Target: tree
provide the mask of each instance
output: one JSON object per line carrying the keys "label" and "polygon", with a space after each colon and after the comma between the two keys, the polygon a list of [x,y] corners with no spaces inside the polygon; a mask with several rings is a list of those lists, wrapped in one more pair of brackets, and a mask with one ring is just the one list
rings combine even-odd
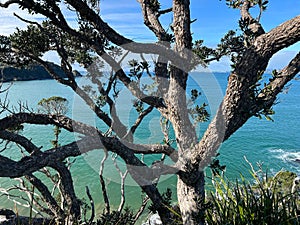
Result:
{"label": "tree", "polygon": [[[268,115],[272,113],[272,108],[277,96],[288,82],[296,76],[300,68],[300,53],[282,70],[274,72],[268,83],[261,86],[262,76],[270,60],[275,53],[298,42],[300,38],[300,15],[266,32],[260,22],[261,13],[266,9],[268,1],[244,0],[225,0],[229,6],[240,10],[241,16],[239,22],[240,32],[229,31],[215,50],[204,46],[202,41],[193,41],[191,31],[190,0],[173,0],[170,9],[161,9],[159,0],[138,0],[142,10],[145,25],[157,36],[158,43],[138,43],[119,34],[102,19],[99,1],[66,0],[60,1],[9,0],[0,4],[4,8],[16,3],[24,11],[45,16],[45,20],[41,24],[18,17],[29,24],[26,30],[20,30],[8,37],[1,37],[1,64],[25,65],[31,62],[37,62],[44,66],[56,81],[72,88],[110,129],[107,133],[96,128],[71,119],[66,116],[23,112],[16,112],[0,120],[1,138],[17,143],[31,154],[17,162],[0,155],[0,177],[13,177],[30,176],[34,172],[46,166],[56,169],[61,175],[67,173],[61,162],[67,157],[80,155],[85,152],[100,148],[116,154],[123,159],[131,176],[149,197],[162,220],[164,224],[171,224],[171,212],[164,204],[163,199],[156,186],[155,178],[174,172],[178,176],[177,195],[181,213],[184,224],[203,224],[204,197],[205,195],[203,170],[217,153],[220,144],[226,140],[253,116]],[[232,70],[229,77],[225,96],[216,114],[203,136],[199,139],[190,116],[190,112],[206,117],[205,107],[196,106],[192,111],[187,106],[186,86],[190,71],[199,64],[205,65],[214,60],[218,60],[228,54],[232,61]],[[11,133],[8,129],[24,123],[45,125],[52,124],[68,131],[83,135],[82,140],[52,149],[42,151],[20,134]],[[160,113],[165,123],[171,124],[176,140],[176,147],[171,146],[165,131],[165,144],[142,145],[134,142],[134,134],[143,119],[155,109]],[[130,127],[125,126],[118,116],[115,107],[115,100],[119,94],[115,84],[119,81],[128,89],[136,99],[135,104],[138,114],[136,122]],[[153,72],[148,71],[151,66],[145,58],[131,61],[129,74],[122,67],[122,50],[139,54],[154,54],[158,55]],[[61,177],[71,215],[74,219],[80,216],[80,207],[70,183],[64,182],[71,179],[69,172],[67,179]],[[59,77],[42,58],[43,53],[53,51],[58,53],[62,67],[68,78],[64,79]],[[77,83],[72,72],[75,61],[89,69],[88,75],[93,85],[82,87]],[[161,161],[149,167],[136,156],[139,154],[164,154],[174,160],[174,165],[168,166]],[[78,23],[77,27],[70,26],[62,10],[64,4],[66,9],[76,13]],[[169,30],[165,30],[159,18],[166,13],[173,13],[173,22]],[[104,84],[103,79],[99,58],[113,69]],[[155,85],[154,91],[142,85],[143,74],[148,74]],[[62,211],[50,197],[46,201],[51,211],[56,215]],[[260,16],[254,19],[249,10],[256,6],[260,9]],[[104,105],[108,106],[109,112],[102,110]],[[37,181],[32,178],[31,182]]]}
{"label": "tree", "polygon": [[[53,96],[51,97],[46,99],[44,98],[38,102],[39,110],[47,114],[53,114],[58,116],[60,115],[64,115],[67,113],[68,109],[68,100],[65,98],[57,96]],[[58,141],[59,137],[60,132],[61,134],[61,129],[58,125],[54,126],[54,130],[55,140],[52,140],[51,143],[52,143],[54,147],[58,147],[59,145]]]}

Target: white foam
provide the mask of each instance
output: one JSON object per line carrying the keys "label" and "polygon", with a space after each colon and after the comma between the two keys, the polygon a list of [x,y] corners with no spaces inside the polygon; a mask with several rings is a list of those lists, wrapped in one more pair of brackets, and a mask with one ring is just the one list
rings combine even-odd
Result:
{"label": "white foam", "polygon": [[270,149],[269,152],[274,153],[283,153],[286,152],[282,149]]}
{"label": "white foam", "polygon": [[292,168],[298,172],[299,174],[300,172],[300,150],[294,149],[285,150],[283,149],[270,149],[269,152],[271,153],[271,157],[273,157],[279,159],[285,163],[291,168]]}

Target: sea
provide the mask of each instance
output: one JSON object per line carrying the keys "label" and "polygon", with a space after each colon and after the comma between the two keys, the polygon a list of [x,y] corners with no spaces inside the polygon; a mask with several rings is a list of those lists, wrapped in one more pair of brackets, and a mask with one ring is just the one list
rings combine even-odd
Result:
{"label": "sea", "polygon": [[[226,165],[225,175],[230,179],[240,179],[242,173],[244,177],[251,179],[249,162],[256,169],[262,168],[270,174],[274,174],[281,170],[291,171],[300,175],[300,81],[294,79],[279,96],[273,108],[275,112],[271,119],[253,117],[227,140],[220,146],[218,159],[221,165]],[[96,126],[104,132],[110,132],[108,127],[101,123],[77,95],[68,87],[51,80],[36,80],[34,81],[19,81],[3,84],[1,90],[9,89],[0,95],[2,105],[6,104],[12,110],[19,111],[22,107],[34,111],[38,110],[37,104],[43,98],[48,98],[52,96],[61,96],[69,100],[67,115],[76,120]],[[76,158],[70,158],[69,162],[75,188],[78,197],[88,202],[88,198],[86,194],[86,186],[89,188],[98,212],[103,212],[104,205],[99,178],[99,173],[101,162],[105,155],[102,150],[95,150]],[[103,172],[112,208],[117,208],[120,203],[121,176],[126,176],[125,183],[125,189],[126,205],[134,209],[139,208],[145,196],[129,175],[125,175],[126,165],[115,155],[110,154],[106,160]],[[228,73],[194,73],[188,81],[188,94],[194,89],[200,90],[201,94],[197,100],[199,104],[205,103],[209,105],[207,109],[212,118],[224,95],[228,77]],[[21,181],[5,178],[0,178],[0,208],[9,207],[17,210],[21,213],[26,212],[26,208],[28,196],[24,193],[23,200],[19,198],[17,189]],[[158,112],[154,110],[142,123],[137,130],[135,136],[135,141],[139,143],[154,144],[163,142],[163,136],[160,126],[160,117]],[[137,112],[132,105],[133,99],[129,92],[120,83],[117,88],[119,92],[116,104],[118,114],[123,123],[127,125],[133,124],[137,117]],[[21,133],[44,150],[52,147],[50,141],[54,139],[53,126],[25,125]],[[173,196],[176,201],[176,175],[162,176],[158,182],[158,187],[162,192],[169,188],[173,191]],[[13,159],[20,159],[23,154],[17,146],[11,143],[1,153]],[[64,144],[80,139],[80,135],[75,135],[66,131],[62,131],[59,137],[59,143]],[[200,138],[210,122],[205,122],[195,125]],[[159,160],[161,156],[139,156],[145,163],[150,164],[155,160]],[[84,77],[77,80],[81,85],[87,85],[88,81]],[[51,186],[51,182],[43,175],[37,174],[41,179]],[[210,169],[207,167],[207,185],[209,189]],[[2,112],[1,117],[7,116],[8,112]],[[10,187],[10,195],[5,191]],[[172,141],[172,130],[170,130],[170,136]],[[103,110],[108,110],[104,106]],[[169,160],[165,162],[171,164]]]}

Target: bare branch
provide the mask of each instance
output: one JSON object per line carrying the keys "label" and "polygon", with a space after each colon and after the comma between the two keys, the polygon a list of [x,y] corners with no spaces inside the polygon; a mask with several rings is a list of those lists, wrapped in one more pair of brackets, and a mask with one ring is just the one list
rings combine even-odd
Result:
{"label": "bare branch", "polygon": [[60,193],[61,197],[61,204],[63,209],[64,195],[63,197],[62,193],[59,188],[60,179],[55,179],[55,175],[54,177],[49,170],[47,170],[49,169],[45,167],[43,168],[38,172],[44,173],[43,174],[53,183],[53,187],[51,191],[52,196],[55,192],[57,188],[58,189]]}
{"label": "bare branch", "polygon": [[[23,207],[28,208],[30,207],[30,204],[27,198],[24,197],[19,195],[15,195],[10,193],[11,191],[16,190],[21,191],[19,190],[25,191],[22,188],[14,186],[15,187],[7,188],[9,189],[0,188],[0,193],[2,193],[0,197],[5,196],[10,200],[14,202],[15,205],[19,205]],[[23,203],[20,201],[23,201],[27,203]]]}
{"label": "bare branch", "polygon": [[94,202],[89,190],[88,186],[86,186],[86,193],[90,201],[92,213],[91,214],[88,224],[92,224],[93,221],[95,216],[95,209]]}
{"label": "bare branch", "polygon": [[104,156],[100,164],[99,176],[100,180],[101,188],[104,201],[105,205],[105,213],[109,214],[110,212],[110,205],[108,196],[106,186],[105,179],[104,181],[103,174],[105,162],[107,159],[108,155],[107,151],[104,151]]}
{"label": "bare branch", "polygon": [[[77,156],[82,153],[78,147],[78,145],[82,147],[84,146],[85,151],[91,150],[97,148],[99,145],[98,141],[93,138],[87,138],[80,141],[74,142],[70,144],[43,152],[29,157],[24,157],[21,161],[16,162],[4,156],[0,156],[0,177],[19,177],[23,175],[27,175],[48,165],[54,162],[60,161],[67,157],[72,156]],[[152,183],[154,173],[150,169],[131,153],[129,149],[124,146],[121,148],[115,149],[116,146],[110,145],[113,143],[104,143],[111,151],[114,151],[123,158],[132,177],[142,188],[147,194],[151,199],[156,208],[162,212],[169,213],[165,207],[162,202],[162,198],[157,189]]]}
{"label": "bare branch", "polygon": [[[126,126],[122,123],[117,114],[117,109],[116,111],[115,103],[109,95],[104,89],[100,80],[93,76],[92,77],[92,82],[95,84],[97,84],[99,93],[104,96],[107,104],[109,105],[110,109],[110,113],[112,118],[112,122],[111,123],[110,128],[118,134],[119,134],[121,138],[128,135],[123,134],[126,130]],[[132,139],[128,139],[131,141],[132,141]]]}
{"label": "bare branch", "polygon": [[146,116],[150,113],[151,113],[154,107],[151,106],[149,107],[141,113],[139,115],[136,121],[132,127],[131,127],[129,131],[126,135],[126,137],[129,136],[133,136],[136,130]]}
{"label": "bare branch", "polygon": [[[27,52],[22,53],[31,58],[43,66],[55,80],[72,88],[86,103],[96,114],[102,120],[117,133],[120,137],[124,137],[127,133],[127,129],[125,125],[121,122],[116,114],[116,110],[114,104],[112,100],[102,87],[99,92],[106,96],[111,109],[111,113],[113,120],[98,106],[94,102],[86,92],[82,88],[78,86],[74,78],[71,65],[67,61],[64,57],[64,54],[60,54],[65,63],[69,65],[69,69],[65,68],[64,72],[68,75],[69,79],[64,79],[58,76],[48,63],[40,58],[33,55]],[[111,65],[113,69],[117,70],[116,75],[132,93],[135,96],[142,101],[148,104],[161,109],[165,107],[162,99],[154,96],[149,96],[143,93],[135,82],[132,82],[127,76],[121,67],[119,63],[114,60],[110,55],[106,53],[101,55],[100,55],[103,59]],[[101,84],[94,78],[93,82],[101,86]],[[57,51],[64,51],[61,48]]]}
{"label": "bare branch", "polygon": [[4,130],[0,131],[0,138],[6,140],[12,141],[23,146],[29,153],[34,153],[35,151],[39,151],[40,149],[31,142],[31,141],[24,137],[15,133]]}
{"label": "bare branch", "polygon": [[12,14],[20,20],[26,23],[35,25],[41,29],[42,29],[42,26],[37,22],[28,20],[23,18],[17,14],[15,13]]}
{"label": "bare branch", "polygon": [[[69,75],[72,79],[67,81],[57,76],[57,75],[54,71],[46,62],[39,58],[35,57],[34,59],[46,68],[46,69],[52,76],[55,79],[61,83],[70,86],[86,103],[96,114],[100,119],[110,127],[113,125],[113,122],[106,113],[97,106],[95,104],[93,100],[78,86],[73,77],[73,75]],[[114,131],[122,137],[126,134],[126,127],[118,120],[116,120],[114,127]],[[67,73],[71,73],[70,71]],[[119,121],[119,123],[116,122]]]}
{"label": "bare branch", "polygon": [[56,219],[57,218],[59,220],[63,220],[64,218],[64,213],[62,209],[59,206],[56,201],[52,196],[46,185],[39,179],[35,176],[31,174],[29,174],[24,177],[33,185],[37,188],[42,195],[47,205],[51,211],[52,212],[54,213]]}
{"label": "bare branch", "polygon": [[[62,161],[54,161],[49,163],[48,165],[53,168],[57,170],[61,178],[60,188],[63,198],[65,198],[67,203],[70,207],[70,211],[71,215],[77,217],[80,215],[79,208],[79,204],[74,191],[72,178],[70,172],[67,168],[62,162]],[[32,155],[43,154],[31,141],[24,137],[20,135],[11,132],[5,131],[0,131],[0,138],[8,139],[23,146],[26,150],[28,152]],[[63,214],[59,214],[56,207],[51,199],[51,194],[47,187],[43,184],[40,180],[29,173],[26,177],[34,186],[36,186],[45,199],[47,203],[52,205],[51,209],[52,209],[55,214],[59,216],[58,218],[62,218]]]}
{"label": "bare branch", "polygon": [[136,222],[140,217],[143,213],[150,199],[147,195],[143,200],[142,203],[141,207],[140,207],[135,216],[135,217],[134,221]]}
{"label": "bare branch", "polygon": [[[162,45],[166,47],[166,48],[170,48],[171,35],[168,34],[166,30],[162,27],[161,23],[159,20],[159,16],[166,13],[170,12],[174,9],[172,7],[166,10],[164,10],[156,12],[150,7],[150,1],[148,0],[139,0],[141,6],[144,19],[144,24],[155,34],[159,41],[163,41]],[[158,84],[158,90],[159,96],[164,96],[167,91],[168,87],[168,83],[169,83],[167,79],[168,75],[168,70],[167,57],[165,57],[165,54],[160,54],[158,58],[158,62],[155,65],[155,75],[156,73],[155,79]],[[160,111],[163,113],[162,109]]]}
{"label": "bare branch", "polygon": [[116,160],[118,158],[116,157],[112,157],[112,160],[114,165],[116,169],[119,173],[121,180],[121,200],[118,208],[118,212],[120,212],[120,214],[123,209],[125,202],[125,182],[128,172],[128,170],[127,170],[123,173],[119,167]]}
{"label": "bare branch", "polygon": [[66,201],[68,208],[68,216],[69,221],[77,221],[80,217],[80,204],[75,194],[75,192],[73,184],[73,180],[70,172],[66,166],[60,161],[61,162],[52,163],[48,166],[50,166],[58,171],[61,180],[60,185],[60,189]]}
{"label": "bare branch", "polygon": [[[152,54],[163,55],[175,65],[181,68],[185,68],[186,65],[189,65],[190,61],[188,61],[175,52],[171,49],[165,46],[160,44],[138,43],[124,37],[119,34],[114,30],[106,23],[102,19],[99,15],[90,8],[87,4],[82,1],[78,0],[68,0],[67,3],[79,12],[80,16],[90,22],[94,27],[110,41],[115,44],[122,47],[127,50],[134,53],[139,53]],[[88,43],[97,50],[98,55],[102,48],[88,38],[72,29],[68,25],[63,18],[59,15],[60,20],[57,19],[56,15],[49,14],[49,12],[42,11],[37,11],[46,16],[52,20],[54,24],[70,34],[75,36],[84,41]],[[112,68],[118,68],[117,66]]]}
{"label": "bare branch", "polygon": [[120,212],[123,210],[125,203],[125,180],[127,176],[128,172],[128,170],[126,170],[124,174],[121,177],[121,199],[118,209],[119,213]]}
{"label": "bare branch", "polygon": [[[1,83],[0,86],[0,94],[1,94],[8,91],[13,84],[14,83],[11,83],[7,86],[9,87],[6,87],[3,91],[2,86],[3,88],[3,83]],[[1,71],[1,77],[3,77],[3,68],[0,69]],[[4,98],[7,98],[7,94],[6,97]]]}
{"label": "bare branch", "polygon": [[[111,71],[111,73],[108,85],[107,86],[106,93],[110,93],[111,90],[116,79],[117,79],[117,75],[114,70],[114,68],[112,68]],[[117,63],[120,65],[121,65],[121,64],[128,55],[131,52],[127,51],[126,52]]]}
{"label": "bare branch", "polygon": [[173,8],[171,7],[163,10],[159,10],[158,12],[158,16],[160,16],[164,14],[166,14],[172,12]]}
{"label": "bare branch", "polygon": [[[129,172],[133,178],[149,196],[154,203],[160,210],[164,211],[164,206],[160,195],[157,189],[152,182],[158,174],[153,172],[155,170],[150,169],[135,156],[133,151],[129,147],[125,145],[116,138],[111,138],[103,137],[99,132],[98,134],[101,138],[101,143],[99,143],[99,137],[97,138],[89,136],[78,141],[59,147],[27,156],[16,162],[4,156],[0,156],[0,177],[18,177],[29,174],[46,166],[53,166],[53,162],[61,161],[68,157],[81,155],[83,153],[94,149],[105,148],[119,155],[126,163]],[[41,124],[59,123],[59,121],[55,121],[55,117],[51,116],[28,114],[21,113],[11,116],[11,117],[0,120],[0,127],[4,129],[16,123],[30,122],[34,122],[34,116],[40,117],[37,121]],[[86,134],[92,134],[95,130],[86,125],[82,127],[82,124],[73,123],[77,131],[79,125],[81,126],[80,131]],[[60,124],[72,132],[73,128],[70,123],[71,119],[60,117]]]}
{"label": "bare branch", "polygon": [[11,4],[15,4],[16,3],[21,4],[21,1],[17,0],[10,0],[4,3],[0,3],[0,6],[6,8],[8,8]]}
{"label": "bare branch", "polygon": [[126,74],[119,63],[115,61],[112,57],[107,54],[102,54],[101,56],[116,72],[117,70],[116,75],[122,82],[131,92],[135,97],[148,104],[157,108],[161,109],[161,110],[165,108],[165,106],[163,103],[163,99],[158,97],[153,96],[149,96],[142,92],[136,82],[132,82],[131,80]]}
{"label": "bare branch", "polygon": [[257,103],[258,101],[258,106],[260,110],[264,108],[270,108],[273,104],[275,101],[278,94],[282,91],[286,84],[290,81],[299,73],[300,69],[300,51],[291,61],[290,63],[271,79],[271,80],[265,87],[258,96]]}
{"label": "bare branch", "polygon": [[[95,136],[94,140],[96,143],[98,139],[98,144],[94,143],[95,148],[101,148],[106,147],[106,144],[113,147],[118,149],[125,148],[133,154],[137,153],[150,154],[156,153],[157,154],[164,153],[169,156],[176,160],[177,156],[176,151],[172,147],[165,145],[144,145],[131,143],[124,140],[122,141],[115,137],[106,137],[97,129],[91,126],[73,120],[65,116],[47,115],[42,114],[26,113],[18,113],[13,115],[0,119],[0,130],[5,130],[23,123],[33,124],[48,125],[55,125],[59,127],[63,128],[71,132],[77,132],[89,136]],[[13,136],[10,140],[14,140]],[[106,148],[110,149],[109,147]]]}
{"label": "bare branch", "polygon": [[72,0],[67,0],[66,2],[76,9],[80,13],[81,17],[91,22],[99,32],[99,33],[104,34],[107,39],[113,43],[119,46],[124,46],[126,50],[136,53],[164,54],[170,59],[175,59],[174,54],[170,49],[165,48],[156,44],[151,44],[137,43],[131,40],[124,37],[118,33],[102,20],[100,16],[97,14],[82,1],[78,0],[70,1]]}

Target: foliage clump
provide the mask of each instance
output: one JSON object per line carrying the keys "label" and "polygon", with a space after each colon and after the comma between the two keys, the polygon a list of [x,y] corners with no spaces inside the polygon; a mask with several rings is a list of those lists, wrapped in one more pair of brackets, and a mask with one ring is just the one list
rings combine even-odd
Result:
{"label": "foliage clump", "polygon": [[68,100],[65,98],[58,96],[52,96],[52,97],[45,99],[47,98],[44,98],[38,102],[39,110],[41,112],[49,114],[60,115],[65,115],[68,110]]}

